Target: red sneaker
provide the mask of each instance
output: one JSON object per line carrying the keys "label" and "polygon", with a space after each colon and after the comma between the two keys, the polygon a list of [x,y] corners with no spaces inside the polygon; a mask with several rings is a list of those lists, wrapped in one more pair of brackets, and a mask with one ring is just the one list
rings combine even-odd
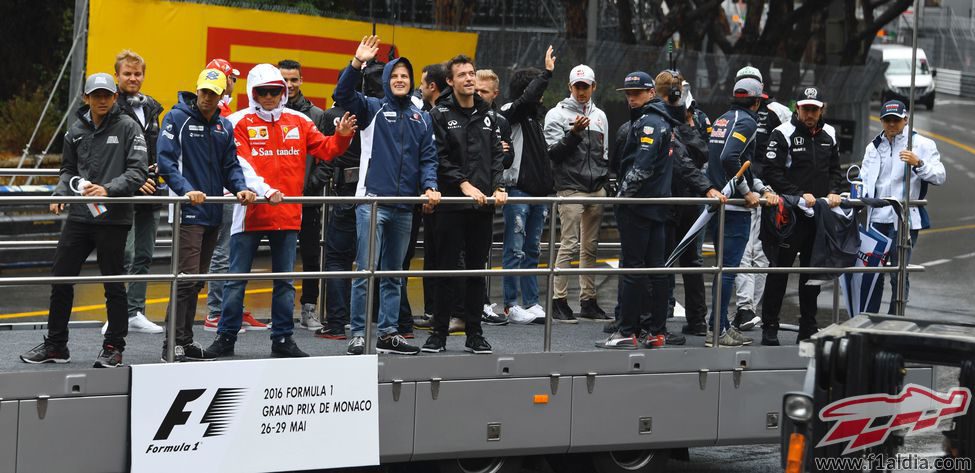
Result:
{"label": "red sneaker", "polygon": [[[215,332],[217,331],[221,315],[219,313],[214,315],[208,315],[204,322],[204,330],[210,332]],[[238,332],[238,334],[245,333],[246,331],[243,325]],[[249,312],[245,312],[245,316],[249,316]],[[246,317],[245,319],[245,325],[246,323]]]}
{"label": "red sneaker", "polygon": [[269,329],[268,325],[261,322],[255,319],[249,311],[244,311],[242,319],[242,329],[246,328],[253,331],[260,331]]}

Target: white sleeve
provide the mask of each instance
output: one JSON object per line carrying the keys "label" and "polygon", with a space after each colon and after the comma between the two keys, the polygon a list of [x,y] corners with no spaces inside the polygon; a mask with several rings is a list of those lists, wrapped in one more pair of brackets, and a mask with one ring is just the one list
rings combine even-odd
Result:
{"label": "white sleeve", "polygon": [[254,190],[258,194],[266,198],[278,191],[268,185],[262,177],[256,173],[254,169],[248,161],[238,155],[238,160],[241,166],[247,187]]}
{"label": "white sleeve", "polygon": [[915,172],[919,178],[933,185],[941,185],[945,183],[946,179],[946,171],[940,157],[940,154],[934,142],[928,139],[919,140],[918,154],[919,158],[924,161],[924,165]]}

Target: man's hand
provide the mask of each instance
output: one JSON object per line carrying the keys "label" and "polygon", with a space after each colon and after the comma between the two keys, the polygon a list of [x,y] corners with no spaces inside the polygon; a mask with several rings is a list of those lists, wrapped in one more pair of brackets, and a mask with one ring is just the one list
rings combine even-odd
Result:
{"label": "man's hand", "polygon": [[61,203],[53,203],[49,205],[49,209],[53,214],[58,215],[64,210],[65,206],[65,204]]}
{"label": "man's hand", "polygon": [[357,130],[357,120],[356,116],[349,113],[350,112],[345,112],[336,125],[336,134],[345,137],[350,136]]}
{"label": "man's hand", "polygon": [[504,153],[508,153],[509,152],[511,148],[509,143],[505,141],[501,141],[502,148]]}
{"label": "man's hand", "polygon": [[763,195],[763,197],[766,201],[765,206],[775,206],[779,205],[780,199],[778,195],[772,192],[766,191]]}
{"label": "man's hand", "polygon": [[805,202],[808,207],[811,208],[815,206],[815,202],[816,200],[815,198],[812,194],[806,193],[802,195],[802,198]]}
{"label": "man's hand", "polygon": [[722,204],[727,203],[728,197],[715,188],[712,188],[707,191],[706,196],[708,198],[713,198],[718,199]]}
{"label": "man's hand", "polygon": [[492,196],[495,200],[495,205],[500,206],[505,205],[508,196],[507,192],[499,190],[495,190]]}
{"label": "man's hand", "polygon": [[440,201],[441,197],[441,193],[436,190],[432,189],[427,189],[423,194],[428,198],[428,202],[423,205],[429,205],[432,207],[438,205]]}
{"label": "man's hand", "polygon": [[380,40],[378,36],[364,36],[355,53],[352,63],[353,67],[357,68],[361,68],[363,64],[368,62],[374,58],[378,52]]}
{"label": "man's hand", "polygon": [[268,202],[272,205],[276,205],[282,202],[283,198],[284,198],[284,194],[279,191],[275,191],[274,193],[267,197]]}
{"label": "man's hand", "polygon": [[748,192],[744,197],[746,204],[745,206],[748,208],[757,208],[760,204],[760,198],[758,193],[754,192]]}
{"label": "man's hand", "polygon": [[155,193],[156,189],[155,183],[152,179],[148,179],[140,188],[139,191],[144,195],[152,195]]}
{"label": "man's hand", "polygon": [[473,185],[468,181],[464,181],[460,186],[461,192],[465,195],[473,198],[478,204],[482,206],[486,204],[486,197],[478,188]]}
{"label": "man's hand", "polygon": [[587,129],[590,123],[590,118],[583,116],[577,116],[574,121],[572,125],[571,132],[578,134],[582,133],[583,131]]}
{"label": "man's hand", "polygon": [[200,191],[190,191],[185,194],[185,197],[189,197],[191,205],[195,206],[204,203],[206,198],[206,194]]}
{"label": "man's hand", "polygon": [[82,194],[84,196],[107,196],[107,191],[103,186],[96,184],[92,183],[87,186]]}
{"label": "man's hand", "polygon": [[553,53],[553,46],[550,45],[547,50],[545,56],[545,69],[550,72],[554,71],[555,65],[556,57],[552,55]]}
{"label": "man's hand", "polygon": [[244,190],[237,193],[236,196],[241,205],[247,205],[252,203],[256,201],[257,195],[253,192],[249,190]]}
{"label": "man's hand", "polygon": [[835,194],[831,193],[827,195],[827,200],[830,208],[834,208],[840,205],[842,201],[842,196]]}
{"label": "man's hand", "polygon": [[913,166],[917,166],[920,161],[919,157],[911,151],[907,150],[902,150],[899,154],[901,161],[906,163],[913,167]]}

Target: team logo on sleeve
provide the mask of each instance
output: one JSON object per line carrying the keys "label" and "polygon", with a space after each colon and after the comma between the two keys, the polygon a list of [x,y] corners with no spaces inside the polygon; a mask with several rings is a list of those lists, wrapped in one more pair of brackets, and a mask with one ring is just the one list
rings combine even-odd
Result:
{"label": "team logo on sleeve", "polygon": [[642,130],[644,135],[652,135],[654,132],[654,128],[650,126],[644,126]]}
{"label": "team logo on sleeve", "polygon": [[247,127],[248,137],[253,140],[266,140],[268,137],[268,130],[266,126],[251,126]]}
{"label": "team logo on sleeve", "polygon": [[745,136],[738,132],[733,132],[732,136],[737,139],[741,141],[743,143],[747,142],[747,138]]}

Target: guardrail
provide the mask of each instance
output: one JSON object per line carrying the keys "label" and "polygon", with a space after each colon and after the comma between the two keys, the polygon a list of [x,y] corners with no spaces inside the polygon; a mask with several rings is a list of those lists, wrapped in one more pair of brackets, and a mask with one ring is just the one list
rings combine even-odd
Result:
{"label": "guardrail", "polygon": [[[419,204],[428,202],[426,197],[286,197],[282,203],[301,204],[370,204],[369,268],[352,271],[262,273],[186,274],[178,273],[179,245],[172,245],[171,274],[145,275],[56,277],[26,277],[0,278],[0,285],[46,285],[55,283],[170,282],[170,305],[167,317],[167,361],[172,362],[174,356],[177,286],[179,281],[306,279],[367,278],[366,314],[373,312],[376,279],[383,277],[489,277],[498,275],[498,271],[486,269],[381,271],[375,269],[376,233],[376,214],[380,204]],[[693,268],[555,268],[555,245],[548,245],[548,267],[536,269],[505,269],[504,275],[524,275],[547,276],[550,292],[556,275],[695,274],[714,274],[719,280],[723,273],[814,273],[819,274],[874,273],[894,273],[923,271],[923,266],[909,265],[902,259],[897,267],[859,267],[839,268],[821,267],[787,268],[782,267],[756,268],[749,267],[725,268],[723,264],[723,245],[717,245],[717,266]],[[559,204],[650,205],[718,205],[718,241],[723,241],[725,221],[725,205],[744,205],[744,199],[730,199],[723,205],[718,199],[702,198],[530,197],[508,198],[508,204],[550,204],[549,242],[555,242],[555,217]],[[153,196],[131,197],[14,196],[0,198],[1,205],[66,203],[105,203],[186,204],[189,200],[184,197],[157,197]],[[551,351],[552,325],[552,298],[547,296],[543,348],[545,352]],[[182,205],[173,205],[173,239],[178,242]],[[833,321],[839,320],[839,299],[838,276],[833,280]],[[366,353],[374,352],[371,323],[365,325]],[[238,204],[234,197],[207,197],[207,203]],[[471,203],[472,199],[464,197],[443,197],[441,204]],[[713,300],[721,300],[721,284],[715,284]],[[719,348],[719,330],[713,330],[713,348]],[[908,205],[926,205],[927,201],[910,201]],[[864,206],[859,200],[848,200],[853,206]],[[252,205],[268,205],[264,200]],[[494,199],[488,198],[488,203],[493,205]]]}

